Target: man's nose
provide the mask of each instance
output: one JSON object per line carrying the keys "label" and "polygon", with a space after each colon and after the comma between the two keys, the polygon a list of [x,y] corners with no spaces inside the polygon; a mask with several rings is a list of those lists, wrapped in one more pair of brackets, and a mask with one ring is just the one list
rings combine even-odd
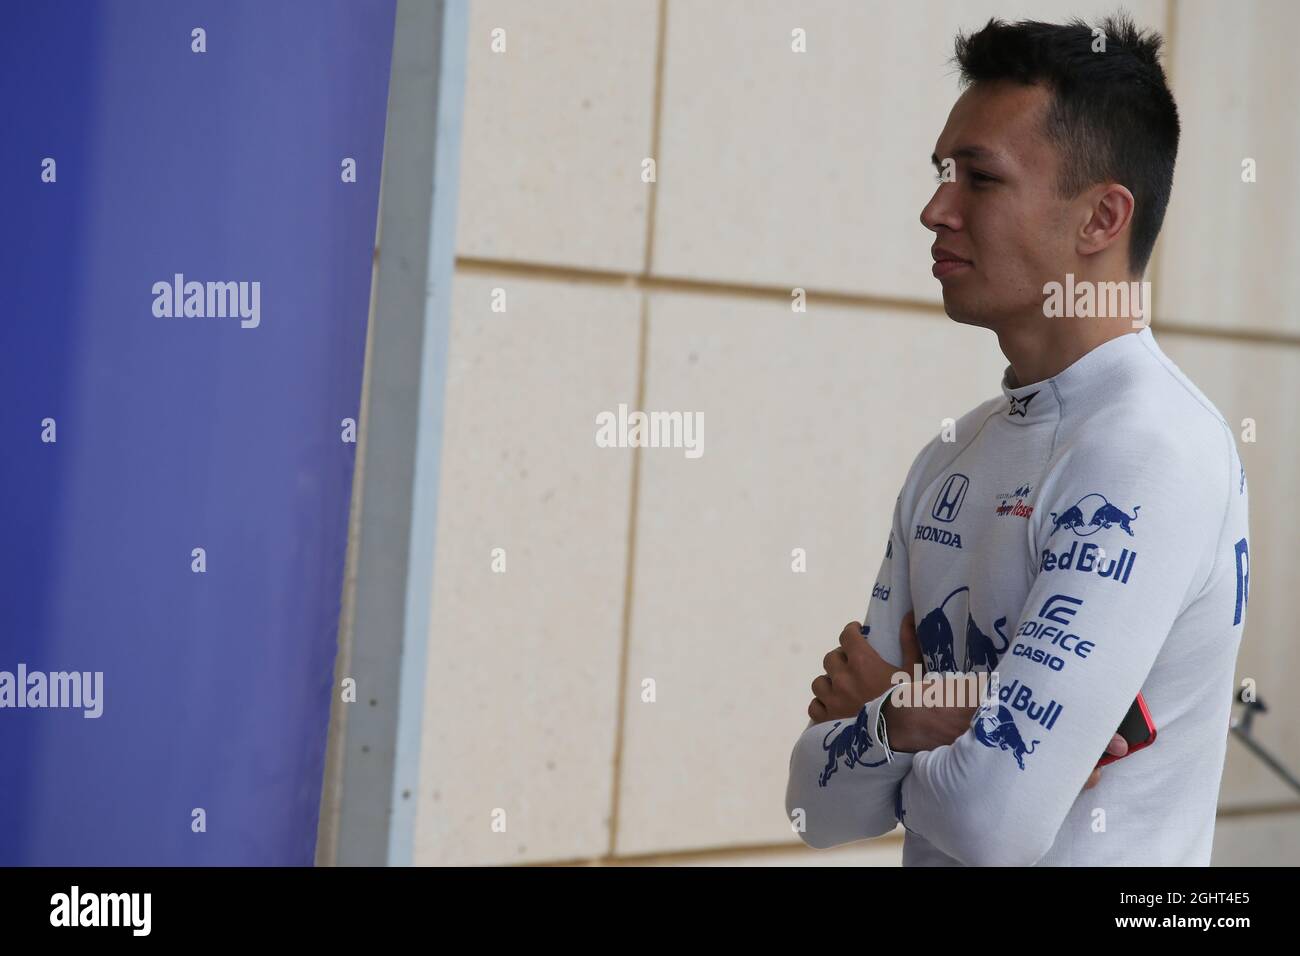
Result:
{"label": "man's nose", "polygon": [[926,228],[936,233],[941,226],[955,231],[961,228],[961,220],[956,200],[957,192],[955,183],[941,183],[930,200],[923,208],[920,215],[920,221]]}

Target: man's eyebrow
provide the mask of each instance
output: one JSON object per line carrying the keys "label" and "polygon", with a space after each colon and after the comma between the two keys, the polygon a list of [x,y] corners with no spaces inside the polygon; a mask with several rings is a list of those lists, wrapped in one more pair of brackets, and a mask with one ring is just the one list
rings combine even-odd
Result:
{"label": "man's eyebrow", "polygon": [[[999,154],[980,146],[970,145],[961,147],[954,151],[950,158],[957,159],[991,159],[996,160],[1001,158]],[[937,168],[941,168],[941,161],[936,153],[932,153],[931,162]]]}

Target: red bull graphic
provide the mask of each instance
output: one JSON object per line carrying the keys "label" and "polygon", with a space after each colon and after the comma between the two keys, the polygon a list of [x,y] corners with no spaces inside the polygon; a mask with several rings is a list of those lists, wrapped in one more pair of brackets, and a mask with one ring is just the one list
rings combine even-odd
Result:
{"label": "red bull graphic", "polygon": [[[1064,527],[1081,536],[1086,536],[1113,526],[1118,526],[1129,535],[1134,536],[1129,523],[1136,520],[1139,506],[1134,506],[1132,516],[1110,503],[1102,494],[1092,493],[1085,496],[1058,516],[1055,512],[1051,513],[1053,529],[1049,537]],[[1085,514],[1091,515],[1085,524]]]}
{"label": "red bull graphic", "polygon": [[978,628],[972,616],[968,615],[965,662],[964,671],[969,672],[982,665],[989,672],[995,668],[999,657],[1007,650],[1009,639],[1002,628],[1008,619],[1004,616],[994,621],[994,630],[1002,640],[1000,648],[996,646],[991,638]]}
{"label": "red bull graphic", "polygon": [[1020,769],[1024,770],[1024,757],[1032,752],[1040,741],[1036,739],[1026,746],[1007,707],[1003,705],[998,705],[996,716],[985,713],[978,716],[974,725],[976,736],[985,746],[1005,751],[1010,750]]}
{"label": "red bull graphic", "polygon": [[963,586],[950,593],[938,607],[924,615],[916,625],[916,636],[925,661],[927,671],[957,671],[954,645],[954,631],[944,611],[944,606],[956,595],[969,589]]}
{"label": "red bull graphic", "polygon": [[1046,704],[1035,703],[1032,688],[1018,680],[1013,680],[1010,684],[999,688],[998,694],[1001,701],[1007,704],[1014,710],[1022,712],[1033,722],[1040,724],[1046,731],[1052,729],[1063,708],[1053,699]]}
{"label": "red bull graphic", "polygon": [[1015,721],[1013,712],[1018,711],[1030,722],[1039,725],[1041,730],[1050,732],[1064,707],[1053,699],[1045,703],[1035,702],[1032,688],[1016,679],[1009,685],[999,688],[996,710],[992,701],[986,701],[977,713],[972,726],[980,742],[989,747],[1011,752],[1021,770],[1025,769],[1024,758],[1032,753],[1042,739],[1034,739],[1027,745]]}
{"label": "red bull graphic", "polygon": [[[928,671],[958,671],[953,627],[948,618],[945,608],[951,599],[962,592],[969,593],[969,587],[963,586],[951,592],[938,607],[926,614],[916,625],[916,634]],[[1000,655],[1007,650],[1009,639],[1003,629],[1007,619],[1004,615],[994,622],[994,629],[1001,641],[1001,647],[982,630],[968,612],[963,666],[960,671],[969,672],[980,666],[992,672]]]}
{"label": "red bull graphic", "polygon": [[1044,549],[1041,556],[1040,570],[1045,572],[1056,570],[1074,570],[1085,573],[1095,573],[1100,577],[1127,584],[1136,560],[1136,553],[1124,548],[1117,557],[1101,561],[1102,549],[1094,543],[1074,541],[1066,551],[1055,554],[1049,549]]}
{"label": "red bull graphic", "polygon": [[842,727],[844,721],[837,721],[824,737],[823,748],[828,753],[828,762],[819,776],[819,787],[826,787],[830,778],[837,770],[842,759],[849,770],[858,765],[869,767],[879,766],[887,762],[883,755],[880,760],[872,762],[865,759],[873,745],[868,729],[868,708],[864,706],[853,723]]}

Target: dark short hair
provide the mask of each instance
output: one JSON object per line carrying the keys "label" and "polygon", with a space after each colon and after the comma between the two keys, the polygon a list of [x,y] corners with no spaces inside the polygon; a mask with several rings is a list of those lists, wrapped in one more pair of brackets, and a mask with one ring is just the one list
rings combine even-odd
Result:
{"label": "dark short hair", "polygon": [[1061,197],[1072,197],[1094,184],[1113,181],[1128,188],[1135,198],[1129,253],[1130,274],[1139,275],[1145,270],[1164,218],[1172,186],[1180,129],[1177,107],[1158,59],[1163,40],[1156,31],[1141,31],[1122,13],[1096,24],[1105,34],[1105,52],[1093,52],[1093,28],[1078,18],[1063,25],[1024,20],[1011,25],[995,18],[977,32],[956,37],[954,60],[960,69],[962,85],[997,80],[1046,85],[1052,95],[1045,122],[1045,134],[1057,147],[1062,161],[1056,189]]}

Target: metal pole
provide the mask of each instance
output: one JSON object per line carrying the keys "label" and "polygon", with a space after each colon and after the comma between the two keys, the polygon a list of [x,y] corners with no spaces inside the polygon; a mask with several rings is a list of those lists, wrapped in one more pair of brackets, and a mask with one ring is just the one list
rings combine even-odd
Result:
{"label": "metal pole", "polygon": [[358,690],[356,703],[342,703],[336,687],[333,720],[335,766],[327,768],[327,782],[334,773],[340,791],[336,833],[327,834],[336,850],[332,862],[341,865],[408,865],[412,862],[429,616],[433,574],[453,265],[468,16],[465,0],[398,0],[389,94],[380,212],[382,227],[371,332],[366,423],[361,452],[362,476],[354,622],[340,650]]}

